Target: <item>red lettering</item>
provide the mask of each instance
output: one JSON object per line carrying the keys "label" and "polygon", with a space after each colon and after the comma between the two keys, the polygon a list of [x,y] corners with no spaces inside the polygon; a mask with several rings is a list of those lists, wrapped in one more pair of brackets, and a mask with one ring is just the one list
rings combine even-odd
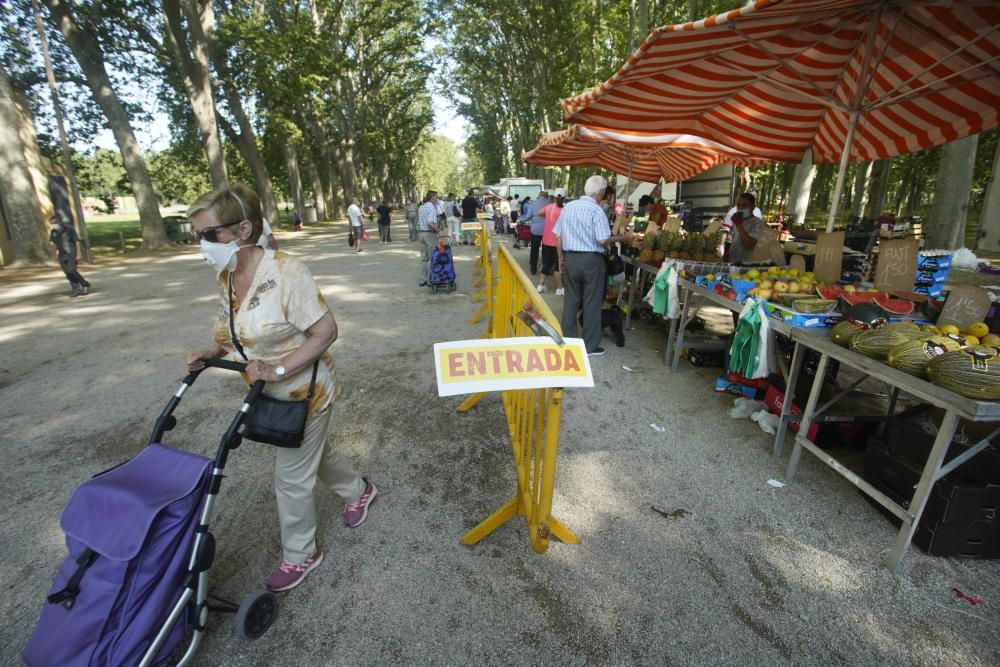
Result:
{"label": "red lettering", "polygon": [[499,374],[501,371],[501,362],[502,352],[498,350],[492,350],[487,352],[487,354],[492,361],[493,372]]}
{"label": "red lettering", "polygon": [[468,373],[470,377],[478,373],[478,374],[482,375],[486,373],[486,366],[485,353],[483,352],[476,353],[472,352],[468,352],[466,361],[468,368]]}
{"label": "red lettering", "polygon": [[462,353],[455,352],[448,355],[449,374],[454,377],[460,377],[465,376],[465,372],[461,369],[462,363]]}
{"label": "red lettering", "polygon": [[542,363],[541,354],[535,349],[530,349],[528,352],[527,359],[526,372],[530,372],[535,370],[542,371],[546,370]]}
{"label": "red lettering", "polygon": [[521,364],[522,356],[520,352],[516,350],[507,350],[505,354],[507,366],[509,372],[516,372],[520,373],[524,372],[523,368]]}
{"label": "red lettering", "polygon": [[557,350],[548,347],[545,351],[545,359],[548,372],[555,372],[560,370],[562,365],[560,356]]}
{"label": "red lettering", "polygon": [[575,371],[580,371],[581,369],[572,350],[566,348],[564,359],[564,369],[566,372]]}

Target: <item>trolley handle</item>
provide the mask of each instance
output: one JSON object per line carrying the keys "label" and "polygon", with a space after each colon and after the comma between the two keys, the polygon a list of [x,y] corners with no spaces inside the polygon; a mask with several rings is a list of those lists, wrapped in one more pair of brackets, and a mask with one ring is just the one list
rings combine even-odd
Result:
{"label": "trolley handle", "polygon": [[235,371],[238,372],[245,372],[247,364],[240,362],[229,361],[221,359],[205,359],[204,362],[206,367],[212,367]]}

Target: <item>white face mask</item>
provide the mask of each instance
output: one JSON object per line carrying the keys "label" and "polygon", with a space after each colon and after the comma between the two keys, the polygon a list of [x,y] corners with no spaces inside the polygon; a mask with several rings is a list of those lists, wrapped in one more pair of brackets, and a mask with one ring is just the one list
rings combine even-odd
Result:
{"label": "white face mask", "polygon": [[52,223],[51,228],[55,231],[60,231],[62,227],[63,226],[59,223]]}
{"label": "white face mask", "polygon": [[200,245],[203,258],[209,264],[219,273],[227,269],[231,271],[236,268],[237,254],[244,246],[240,246],[235,239],[227,243],[215,243],[202,239]]}

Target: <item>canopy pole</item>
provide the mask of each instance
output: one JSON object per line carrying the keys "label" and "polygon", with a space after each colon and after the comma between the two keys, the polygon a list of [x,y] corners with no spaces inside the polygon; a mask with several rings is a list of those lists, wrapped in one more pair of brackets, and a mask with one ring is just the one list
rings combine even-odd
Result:
{"label": "canopy pole", "polygon": [[841,159],[828,221],[826,228],[828,233],[833,231],[836,217],[838,213],[840,199],[842,194],[850,155],[853,144],[855,129],[859,118],[860,112],[856,110],[850,112],[848,130]]}

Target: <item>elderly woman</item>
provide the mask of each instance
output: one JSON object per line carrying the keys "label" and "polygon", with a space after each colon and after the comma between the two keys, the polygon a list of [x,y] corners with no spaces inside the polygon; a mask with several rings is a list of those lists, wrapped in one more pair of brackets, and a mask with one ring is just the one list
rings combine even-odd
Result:
{"label": "elderly woman", "polygon": [[[313,277],[302,263],[286,254],[262,248],[259,243],[263,227],[259,197],[249,188],[238,184],[202,195],[189,209],[204,258],[217,272],[221,306],[213,328],[214,347],[187,354],[188,371],[203,369],[205,360],[239,353],[237,360],[248,360],[246,372],[250,383],[261,380],[267,383],[264,393],[279,400],[302,400],[308,396],[315,362],[319,360],[302,443],[299,448],[276,448],[275,484],[284,560],[266,582],[269,589],[277,592],[294,588],[324,557],[316,543],[316,512],[313,491],[318,478],[347,502],[342,520],[351,528],[362,524],[378,491],[373,484],[356,474],[328,440],[332,403],[336,393],[334,363],[328,349],[338,336],[337,324]],[[232,340],[230,317],[237,341]]]}

